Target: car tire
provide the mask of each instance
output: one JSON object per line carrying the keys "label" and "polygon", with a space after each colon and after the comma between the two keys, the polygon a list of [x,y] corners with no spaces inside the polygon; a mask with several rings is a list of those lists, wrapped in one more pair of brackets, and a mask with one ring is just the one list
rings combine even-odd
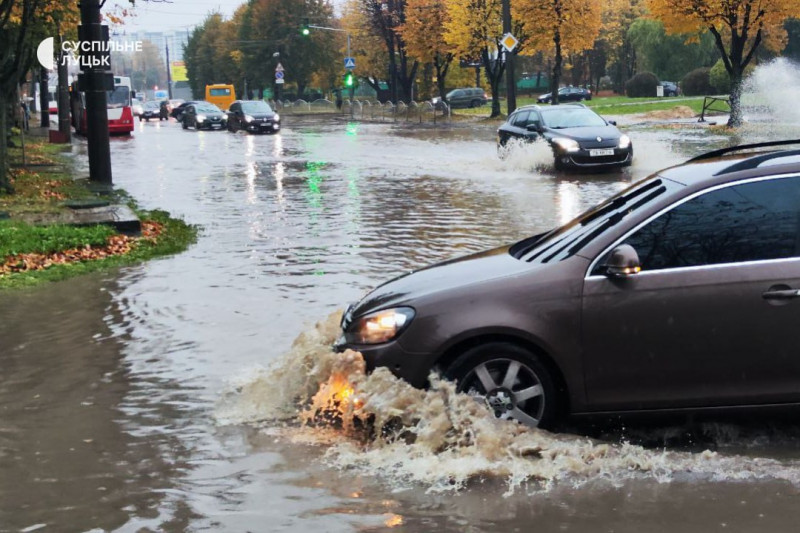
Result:
{"label": "car tire", "polygon": [[513,419],[527,426],[544,428],[551,427],[556,422],[559,406],[557,389],[550,371],[534,353],[518,345],[508,342],[489,342],[469,349],[454,362],[445,372],[446,377],[456,382],[457,390],[483,399],[498,418]]}
{"label": "car tire", "polygon": [[182,127],[184,130],[188,129],[187,121],[185,120],[183,120],[182,123]]}
{"label": "car tire", "polygon": [[480,107],[481,104],[479,100],[474,100],[470,102],[470,108],[475,108]]}

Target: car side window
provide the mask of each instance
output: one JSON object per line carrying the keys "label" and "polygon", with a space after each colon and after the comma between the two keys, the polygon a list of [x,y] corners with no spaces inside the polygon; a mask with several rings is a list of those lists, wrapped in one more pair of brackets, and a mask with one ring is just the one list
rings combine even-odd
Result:
{"label": "car side window", "polygon": [[642,270],[651,270],[798,257],[798,224],[800,220],[800,177],[767,180],[730,186],[701,195],[666,212],[626,239],[623,244],[630,244],[638,253]]}
{"label": "car side window", "polygon": [[525,128],[527,124],[530,115],[530,111],[523,111],[516,114],[513,121],[513,126],[521,128]]}

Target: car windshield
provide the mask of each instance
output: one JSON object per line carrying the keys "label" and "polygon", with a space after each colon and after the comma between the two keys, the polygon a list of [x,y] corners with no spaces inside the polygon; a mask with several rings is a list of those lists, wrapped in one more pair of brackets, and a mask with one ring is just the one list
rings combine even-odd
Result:
{"label": "car windshield", "polygon": [[637,183],[582,214],[566,224],[546,234],[528,238],[513,245],[509,251],[514,258],[534,263],[545,263],[561,261],[575,254],[588,244],[624,219],[630,214],[651,203],[667,191],[680,187],[677,183],[659,178],[654,178]]}
{"label": "car windshield", "polygon": [[261,101],[248,101],[246,102],[242,102],[242,110],[246,113],[271,113],[272,111],[271,107],[265,102]]}
{"label": "car windshield", "polygon": [[555,107],[544,109],[541,112],[544,124],[549,127],[555,129],[583,127],[605,126],[607,122],[594,112],[586,108],[578,107],[567,107],[561,108]]}
{"label": "car windshield", "polygon": [[155,109],[159,108],[159,103],[154,101],[149,101],[144,104],[144,106],[145,108],[150,109]]}
{"label": "car windshield", "polygon": [[219,113],[221,112],[219,108],[212,104],[207,103],[201,104],[196,105],[196,112],[213,113]]}

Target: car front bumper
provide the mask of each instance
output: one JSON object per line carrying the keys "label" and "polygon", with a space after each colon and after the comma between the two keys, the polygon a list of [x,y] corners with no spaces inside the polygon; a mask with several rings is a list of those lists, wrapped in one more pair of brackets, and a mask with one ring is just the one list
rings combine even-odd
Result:
{"label": "car front bumper", "polygon": [[385,367],[398,377],[408,382],[415,387],[422,388],[428,385],[428,378],[434,363],[430,355],[407,352],[397,340],[377,345],[357,345],[344,343],[341,338],[334,346],[334,350],[340,353],[350,349],[361,353],[365,359],[367,372],[370,373],[378,367]]}
{"label": "car front bumper", "polygon": [[629,148],[622,149],[618,148],[614,148],[614,153],[611,155],[592,156],[589,149],[582,149],[576,152],[569,153],[565,152],[557,152],[554,154],[558,162],[564,166],[576,168],[594,168],[624,166],[631,164],[633,155],[633,150]]}

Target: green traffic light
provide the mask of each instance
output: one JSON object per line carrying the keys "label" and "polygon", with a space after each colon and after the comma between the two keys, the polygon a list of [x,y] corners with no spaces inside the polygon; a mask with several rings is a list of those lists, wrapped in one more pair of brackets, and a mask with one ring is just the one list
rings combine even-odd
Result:
{"label": "green traffic light", "polygon": [[303,27],[301,31],[302,35],[306,36],[310,35],[310,29],[307,27]]}
{"label": "green traffic light", "polygon": [[352,73],[348,73],[344,75],[344,85],[347,87],[352,87],[354,82],[354,77]]}

